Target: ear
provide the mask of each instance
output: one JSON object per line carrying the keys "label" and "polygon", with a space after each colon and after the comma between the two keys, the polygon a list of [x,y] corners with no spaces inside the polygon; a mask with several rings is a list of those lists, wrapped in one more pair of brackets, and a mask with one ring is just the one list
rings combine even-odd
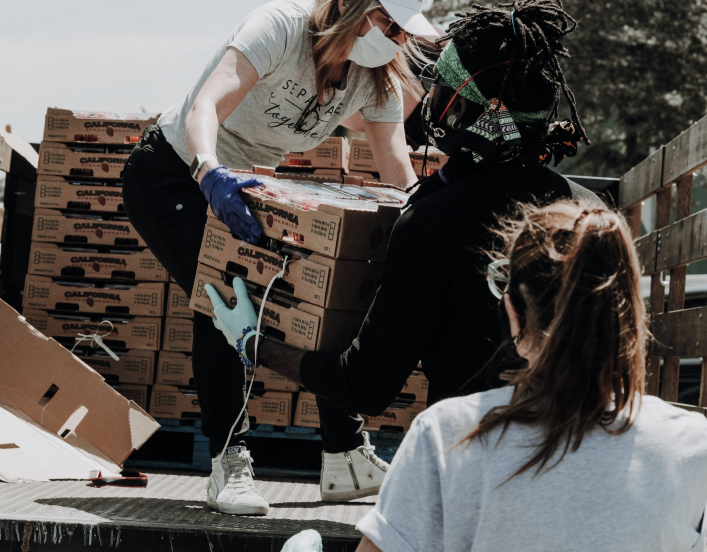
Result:
{"label": "ear", "polygon": [[507,292],[504,296],[504,304],[509,321],[510,327],[511,336],[515,337],[521,334],[521,328],[519,318],[517,313],[512,303],[510,295]]}

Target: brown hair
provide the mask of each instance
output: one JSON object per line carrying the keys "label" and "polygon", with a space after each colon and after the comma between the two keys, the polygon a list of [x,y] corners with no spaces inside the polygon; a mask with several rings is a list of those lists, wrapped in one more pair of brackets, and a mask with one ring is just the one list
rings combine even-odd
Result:
{"label": "brown hair", "polygon": [[[648,331],[645,307],[639,289],[641,271],[629,229],[620,214],[586,202],[561,201],[545,207],[522,206],[520,219],[503,221],[497,234],[504,242],[503,254],[510,259],[508,292],[519,315],[523,334],[531,343],[537,358],[522,369],[504,372],[504,378],[515,388],[509,405],[491,409],[465,441],[480,437],[502,425],[504,432],[512,422],[541,425],[546,429],[544,439],[530,458],[514,475],[518,475],[536,466],[539,474],[564,441],[563,454],[552,467],[561,461],[568,450],[577,451],[587,431],[598,425],[611,434],[620,434],[631,428],[639,408],[645,382],[645,348]],[[628,415],[614,428],[609,427],[626,407]]]}
{"label": "brown hair", "polygon": [[[313,35],[313,53],[316,70],[316,94],[319,104],[324,105],[329,102],[326,94],[332,87],[332,79],[348,60],[348,55],[358,35],[358,30],[368,14],[382,7],[377,0],[348,0],[348,6],[343,15],[338,10],[338,0],[315,0],[315,5],[310,21],[310,30]],[[397,97],[398,93],[394,85],[395,76],[410,92],[415,92],[412,84],[415,78],[406,61],[406,56],[422,63],[427,61],[413,40],[409,39],[403,47],[403,52],[399,54],[387,65],[371,69],[375,83],[377,105],[381,106],[389,97],[391,90]]]}

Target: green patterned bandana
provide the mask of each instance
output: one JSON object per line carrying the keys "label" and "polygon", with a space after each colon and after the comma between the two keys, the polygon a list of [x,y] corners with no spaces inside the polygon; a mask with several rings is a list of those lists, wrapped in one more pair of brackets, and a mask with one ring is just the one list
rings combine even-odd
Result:
{"label": "green patterned bandana", "polygon": [[[447,83],[456,90],[459,95],[484,107],[484,112],[472,125],[452,138],[445,141],[445,132],[440,129],[433,132],[435,144],[442,150],[449,149],[450,154],[456,151],[463,152],[473,152],[473,158],[476,163],[487,162],[495,162],[508,153],[507,149],[516,150],[521,144],[521,136],[517,123],[539,123],[547,118],[546,112],[525,112],[508,109],[506,105],[497,98],[488,99],[480,91],[476,83],[461,61],[453,40],[444,49],[437,63],[437,70]],[[428,124],[435,125],[428,113]]]}

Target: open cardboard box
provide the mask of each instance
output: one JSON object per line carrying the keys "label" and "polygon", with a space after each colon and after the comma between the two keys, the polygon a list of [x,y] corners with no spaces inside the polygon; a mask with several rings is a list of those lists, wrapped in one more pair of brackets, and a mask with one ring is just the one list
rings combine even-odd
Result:
{"label": "open cardboard box", "polygon": [[154,372],[157,353],[153,351],[112,349],[120,357],[117,362],[101,348],[86,347],[81,349],[77,348],[74,353],[80,359],[99,373],[110,383],[125,383],[151,385],[154,380]]}
{"label": "open cardboard box", "polygon": [[147,316],[160,316],[164,315],[165,297],[165,283],[107,283],[67,281],[56,280],[50,277],[30,275],[26,277],[23,298],[23,307],[28,308],[77,312]]}
{"label": "open cardboard box", "polygon": [[167,351],[160,351],[155,376],[155,383],[158,384],[176,386],[194,386],[195,384],[191,354],[187,353]]}
{"label": "open cardboard box", "polygon": [[99,143],[112,144],[135,144],[148,126],[156,124],[159,115],[142,113],[136,114],[117,114],[109,112],[84,112],[49,107],[46,115],[43,140],[54,142]]}
{"label": "open cardboard box", "polygon": [[[349,345],[356,336],[365,316],[365,312],[324,309],[318,306],[303,302],[294,306],[275,301],[269,295],[262,320],[263,334],[296,348],[307,350],[327,350]],[[206,284],[212,284],[227,305],[235,306],[236,300],[232,285],[233,277],[201,264],[198,268],[190,305],[193,310],[213,317],[213,306],[205,288]],[[252,295],[250,296],[257,313],[263,300]]]}
{"label": "open cardboard box", "polygon": [[58,343],[44,336],[8,305],[0,300],[0,428],[0,479],[6,481],[44,481],[54,479],[87,479],[90,470],[100,470],[105,474],[118,473],[124,460],[137,449],[159,428],[158,424],[134,403],[121,396],[106,384],[103,377],[78,359]]}
{"label": "open cardboard box", "polygon": [[[316,209],[306,210],[271,199],[265,199],[248,189],[243,189],[242,193],[251,213],[263,227],[263,233],[268,237],[337,259],[384,261],[386,252],[388,239],[394,225],[401,212],[402,204],[379,204],[376,211],[361,210],[324,204],[319,205]],[[286,176],[275,173],[275,169],[264,167],[254,167],[254,173],[286,180]],[[224,224],[217,220],[213,223],[221,228],[228,229]],[[253,173],[253,171],[233,170],[238,173]],[[209,216],[214,216],[209,208]]]}
{"label": "open cardboard box", "polygon": [[114,220],[107,214],[97,218],[96,215],[81,215],[64,213],[58,210],[44,209],[36,209],[33,224],[32,241],[58,243],[66,242],[76,245],[88,244],[101,245],[139,247],[147,247],[146,243],[128,220]]}
{"label": "open cardboard box", "polygon": [[65,209],[105,212],[125,212],[121,186],[107,186],[84,183],[78,184],[73,184],[61,176],[39,175],[37,182],[35,197],[35,208],[42,208]]}
{"label": "open cardboard box", "polygon": [[329,137],[320,144],[311,150],[304,152],[295,152],[286,154],[283,161],[278,166],[282,167],[316,169],[337,169],[348,170],[349,158],[349,145],[348,140],[344,137]]}
{"label": "open cardboard box", "polygon": [[71,176],[99,179],[120,179],[130,154],[126,152],[113,152],[107,153],[101,152],[81,151],[85,146],[73,147],[60,143],[42,142],[39,154],[38,174],[57,175],[70,177]]}
{"label": "open cardboard box", "polygon": [[[374,297],[383,268],[383,263],[363,261],[337,260],[313,252],[308,258],[303,254],[290,255],[284,278],[275,281],[273,289],[315,305],[332,309],[367,311]],[[214,218],[208,217],[199,257],[200,263],[241,278],[266,287],[273,277],[283,269],[284,256],[237,239]]]}
{"label": "open cardboard box", "polygon": [[[112,315],[60,313],[34,309],[24,309],[24,315],[29,323],[47,336],[66,342],[71,342],[82,334],[96,334],[102,336],[103,341],[110,347],[114,347],[127,349],[160,350],[162,319],[155,317],[139,317]],[[113,325],[112,329],[104,320],[109,320]]]}
{"label": "open cardboard box", "polygon": [[79,278],[168,282],[168,272],[149,249],[135,250],[125,250],[101,247],[76,247],[70,244],[57,244],[33,241],[30,253],[29,274],[58,277]]}

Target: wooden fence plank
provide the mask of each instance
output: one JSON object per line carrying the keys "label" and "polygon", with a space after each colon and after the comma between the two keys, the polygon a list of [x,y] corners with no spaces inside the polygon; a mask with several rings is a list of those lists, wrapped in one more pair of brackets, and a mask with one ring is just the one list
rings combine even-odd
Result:
{"label": "wooden fence plank", "polygon": [[[656,228],[659,230],[669,225],[670,219],[671,195],[671,187],[664,187],[657,193],[656,208]],[[652,395],[658,395],[660,382],[660,355],[650,353],[646,360],[646,392]],[[660,280],[660,273],[655,273],[651,277],[650,313],[651,319],[664,312],[665,300],[665,289]],[[658,256],[660,253],[660,242],[656,249]]]}
{"label": "wooden fence plank", "polygon": [[635,204],[640,202],[653,194],[662,186],[663,178],[662,174],[663,168],[663,160],[665,149],[662,145],[659,149],[620,178],[618,206],[621,210],[627,209]]}
{"label": "wooden fence plank", "polygon": [[651,330],[655,338],[651,344],[649,354],[656,356],[703,357],[707,356],[707,307],[700,307],[691,309],[674,311],[656,315],[653,320]]}
{"label": "wooden fence plank", "polygon": [[666,185],[694,171],[707,164],[707,117],[704,117],[665,146],[665,153],[662,183]]}
{"label": "wooden fence plank", "polygon": [[659,251],[657,257],[655,271],[661,271],[707,258],[707,208],[685,219],[678,221],[667,228],[658,232]]}
{"label": "wooden fence plank", "polygon": [[635,241],[635,245],[641,266],[643,276],[644,275],[651,275],[657,272],[656,267],[657,257],[656,257],[659,232],[654,232]]}
{"label": "wooden fence plank", "polygon": [[[678,393],[680,366],[680,356],[672,355],[665,359],[661,381],[661,399],[668,401],[677,401]],[[686,264],[673,268],[670,272],[670,278],[668,304],[668,312],[678,311],[684,308],[686,279]],[[677,218],[680,222],[690,215],[693,186],[693,177],[691,172],[679,179],[676,186],[677,204]]]}

